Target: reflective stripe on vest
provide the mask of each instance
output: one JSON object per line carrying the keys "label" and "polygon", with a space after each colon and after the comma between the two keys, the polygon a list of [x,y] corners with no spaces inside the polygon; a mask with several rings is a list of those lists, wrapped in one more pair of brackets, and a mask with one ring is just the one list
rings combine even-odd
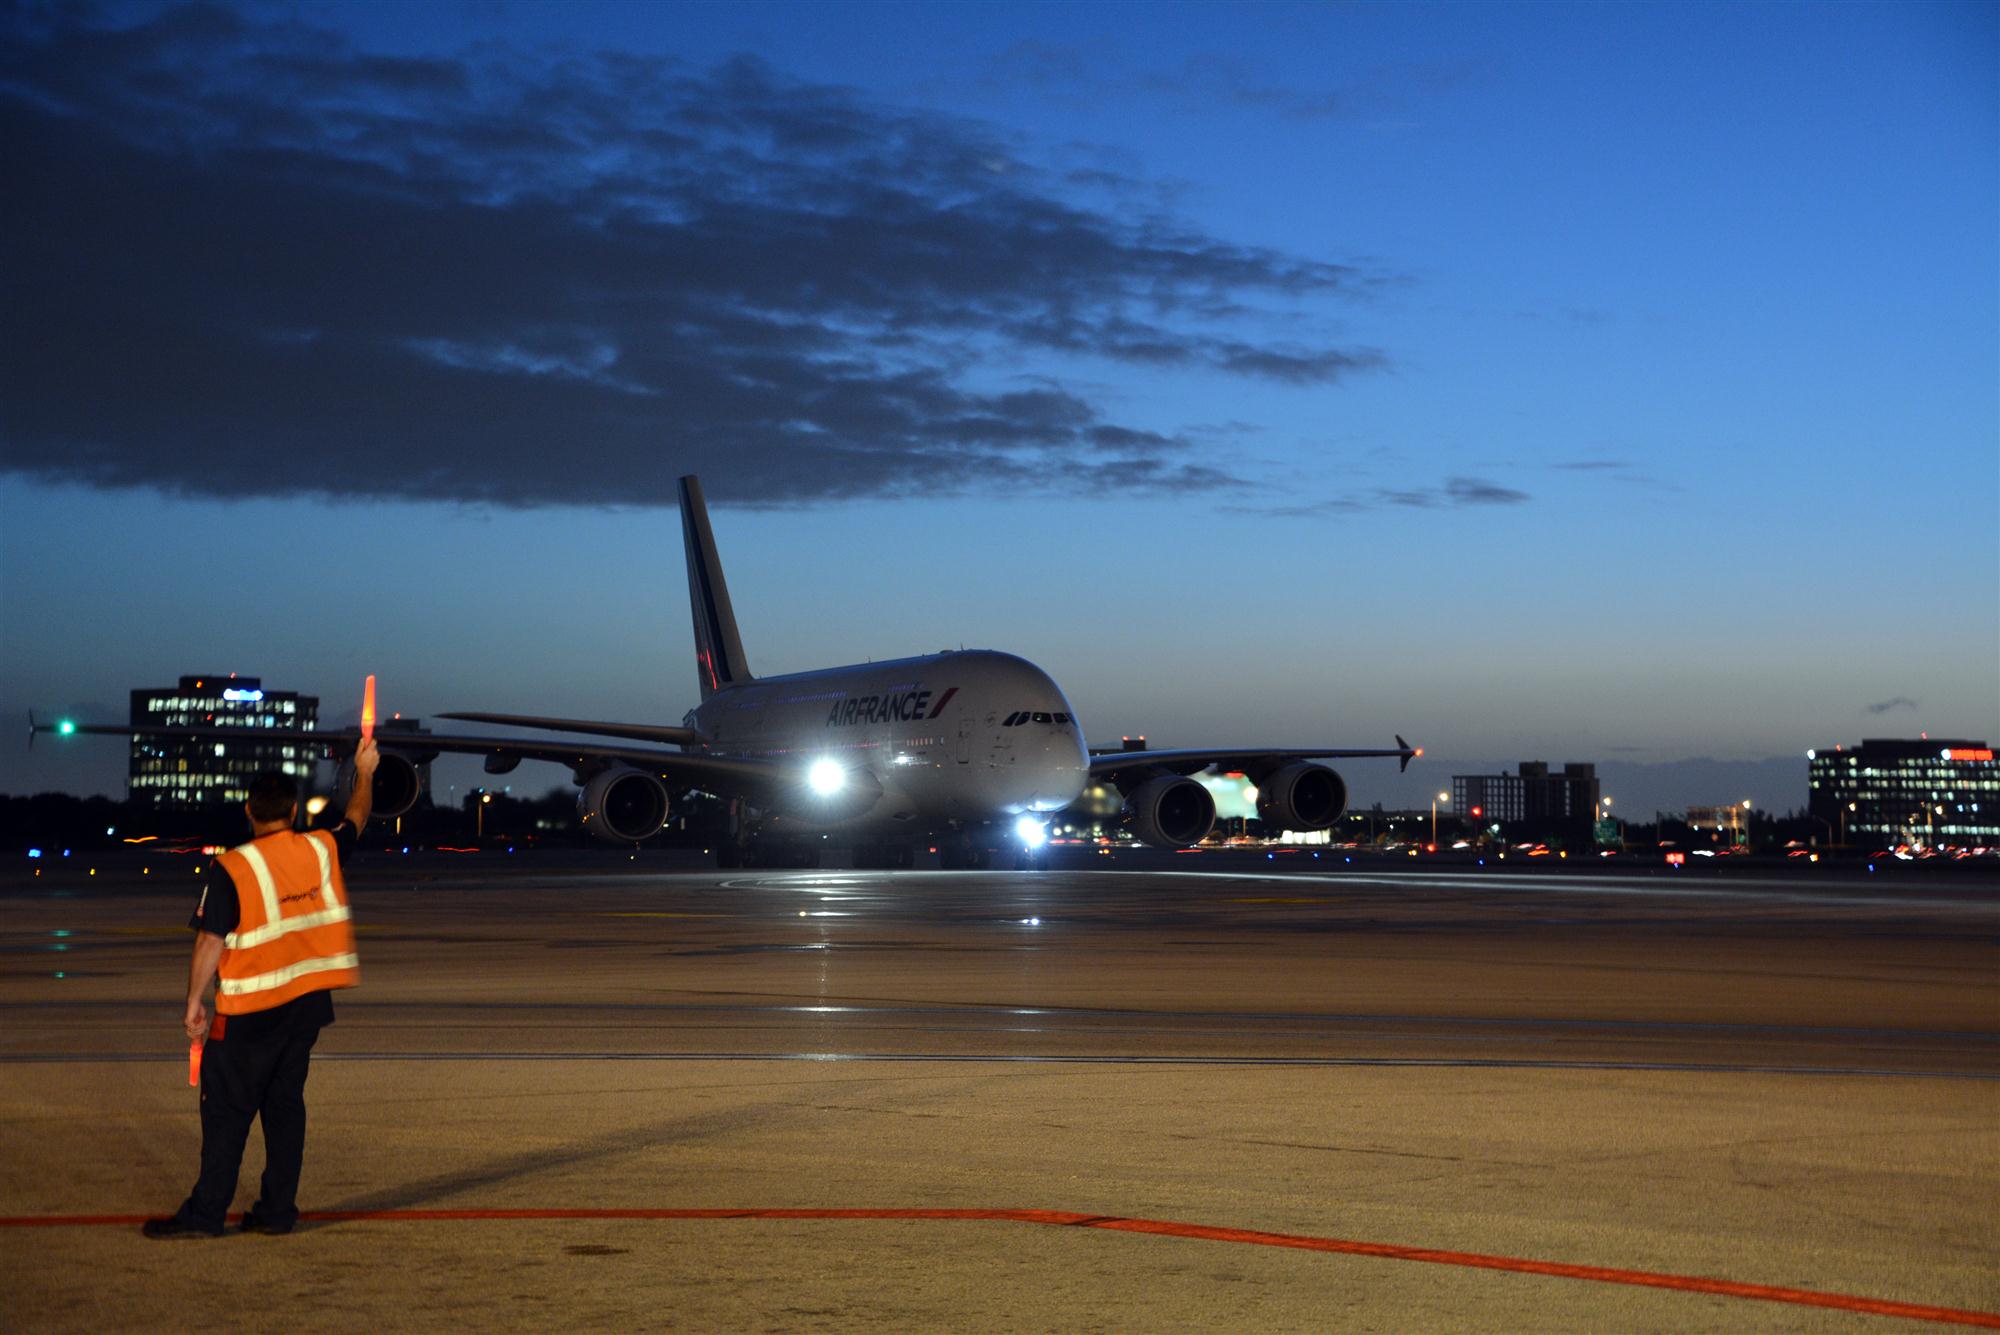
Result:
{"label": "reflective stripe on vest", "polygon": [[270,924],[280,921],[281,917],[275,885],[267,863],[253,843],[247,843],[234,850],[243,857],[253,873],[262,897],[265,921]]}
{"label": "reflective stripe on vest", "polygon": [[288,966],[248,978],[221,980],[219,990],[225,995],[233,996],[271,990],[311,973],[358,968],[358,957],[351,952],[330,957],[304,960]]}

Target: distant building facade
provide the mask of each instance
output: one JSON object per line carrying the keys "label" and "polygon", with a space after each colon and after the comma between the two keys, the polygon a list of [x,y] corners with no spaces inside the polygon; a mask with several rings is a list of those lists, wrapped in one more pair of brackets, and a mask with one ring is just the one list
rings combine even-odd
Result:
{"label": "distant building facade", "polygon": [[318,697],[263,688],[259,678],[227,675],[183,676],[176,687],[134,690],[130,694],[130,722],[134,725],[243,729],[243,741],[186,740],[133,736],[128,773],[128,799],[157,811],[210,809],[246,801],[249,779],[267,768],[303,777],[313,764],[312,749],[294,742],[257,741],[258,733],[268,729],[316,730]]}
{"label": "distant building facade", "polygon": [[1866,739],[1857,746],[1809,751],[1808,813],[1826,824],[1836,839],[1844,843],[1890,845],[1907,842],[1968,846],[2000,844],[2000,765],[1992,748],[1982,740],[1928,739]]}
{"label": "distant building facade", "polygon": [[1455,815],[1483,824],[1500,824],[1509,835],[1589,837],[1601,807],[1601,788],[1593,763],[1568,763],[1555,773],[1546,762],[1522,762],[1516,774],[1484,775],[1455,775],[1452,779],[1452,799]]}

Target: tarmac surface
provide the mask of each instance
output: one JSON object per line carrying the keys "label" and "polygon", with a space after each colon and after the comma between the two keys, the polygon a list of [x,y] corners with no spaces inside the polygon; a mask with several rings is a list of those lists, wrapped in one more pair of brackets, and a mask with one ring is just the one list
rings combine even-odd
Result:
{"label": "tarmac surface", "polygon": [[[371,858],[350,872],[364,971],[315,1053],[301,1227],[291,1237],[149,1242],[136,1221],[175,1207],[193,1180],[199,1132],[178,1023],[197,873],[189,858],[0,878],[0,1308],[17,1331],[296,1326],[311,1330],[640,1328],[690,1330],[1855,1331],[2000,1326],[2000,887],[1966,878],[1947,883],[1417,872],[1205,858],[1041,872],[712,872],[667,858],[580,866],[482,855],[457,861]],[[254,1198],[262,1143],[253,1131],[237,1208]]]}

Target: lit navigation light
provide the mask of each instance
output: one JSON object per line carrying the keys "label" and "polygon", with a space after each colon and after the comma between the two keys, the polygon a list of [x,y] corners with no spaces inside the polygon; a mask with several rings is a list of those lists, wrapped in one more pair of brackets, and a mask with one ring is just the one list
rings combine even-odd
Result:
{"label": "lit navigation light", "polygon": [[807,778],[808,785],[815,794],[822,797],[830,797],[841,791],[847,782],[846,772],[838,762],[829,758],[822,758],[812,764],[808,771]]}
{"label": "lit navigation light", "polygon": [[1038,849],[1047,843],[1048,837],[1046,827],[1031,817],[1023,816],[1016,821],[1015,832],[1026,848]]}
{"label": "lit navigation light", "polygon": [[370,674],[365,677],[363,701],[361,715],[361,733],[364,740],[372,740],[376,719],[376,678],[374,674]]}
{"label": "lit navigation light", "polygon": [[57,731],[59,735],[65,736],[74,735],[77,726],[73,720],[63,719],[57,723]]}

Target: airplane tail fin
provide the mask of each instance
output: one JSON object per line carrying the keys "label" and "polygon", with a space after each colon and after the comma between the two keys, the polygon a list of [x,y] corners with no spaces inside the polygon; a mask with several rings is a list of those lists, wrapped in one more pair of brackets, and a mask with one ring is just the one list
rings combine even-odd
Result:
{"label": "airplane tail fin", "polygon": [[709,523],[705,501],[698,477],[690,475],[679,478],[679,494],[701,698],[706,699],[718,690],[753,680],[747,664]]}

